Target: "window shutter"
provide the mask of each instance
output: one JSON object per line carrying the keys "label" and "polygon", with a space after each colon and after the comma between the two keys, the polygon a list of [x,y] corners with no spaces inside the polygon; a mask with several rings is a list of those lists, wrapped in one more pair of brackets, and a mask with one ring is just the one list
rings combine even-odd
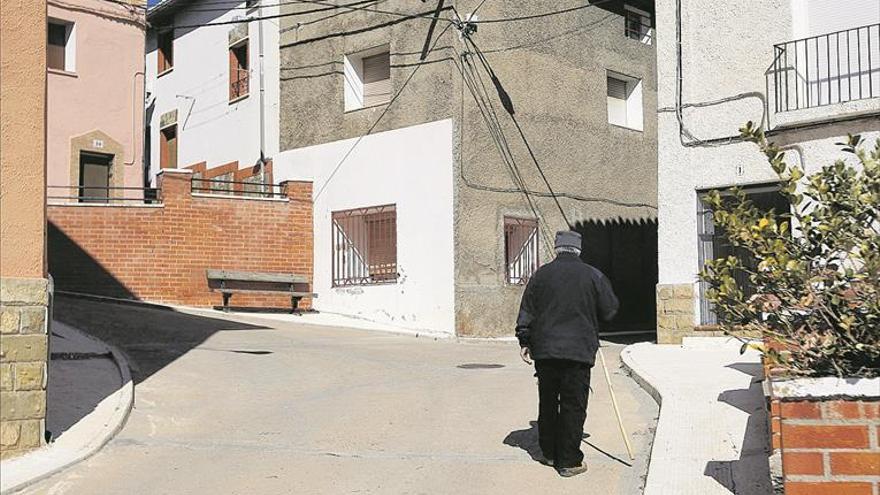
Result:
{"label": "window shutter", "polygon": [[363,69],[364,93],[364,106],[369,106],[383,103],[389,101],[391,94],[390,65],[390,54],[386,52],[376,55],[362,58]]}
{"label": "window shutter", "polygon": [[607,81],[607,96],[613,98],[625,100],[627,96],[626,82],[622,80],[608,76]]}

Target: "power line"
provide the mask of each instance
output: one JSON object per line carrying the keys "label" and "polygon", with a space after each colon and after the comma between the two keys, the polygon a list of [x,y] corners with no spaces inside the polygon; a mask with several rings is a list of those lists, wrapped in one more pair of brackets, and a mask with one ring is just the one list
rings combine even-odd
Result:
{"label": "power line", "polygon": [[596,6],[613,1],[611,0],[599,0],[594,2],[561,10],[546,12],[538,14],[529,15],[505,18],[501,18],[480,20],[468,21],[474,24],[483,24],[520,21],[563,14]]}
{"label": "power line", "polygon": [[[315,201],[319,198],[345,162],[351,155],[360,142],[374,130],[382,120],[397,99],[423,64],[418,64],[410,73],[400,88],[394,95],[385,107],[383,111],[371,125],[365,133],[359,136],[335,167],[322,186],[314,196]],[[434,46],[453,24],[448,24],[440,33],[428,53],[432,51]]]}
{"label": "power line", "polygon": [[525,135],[515,115],[515,111],[510,96],[504,89],[499,80],[485,56],[481,52],[479,48],[468,34],[462,38],[472,46],[482,64],[486,70],[495,86],[504,107],[510,116],[532,160],[554,201],[568,227],[571,229],[572,225],[569,221],[565,212],[560,202],[535,155],[528,140]]}
{"label": "power line", "polygon": [[[221,6],[209,8],[189,8],[185,10],[188,12],[223,12],[237,10],[244,10],[248,11],[255,10],[259,8],[264,8],[279,7],[287,5],[301,5],[303,0],[296,0],[282,1],[275,3],[262,4],[247,6],[239,6],[243,0],[236,0],[231,2],[200,2],[200,5],[219,5],[232,3],[236,6]],[[334,7],[326,7],[305,11],[299,11],[295,14],[305,14],[337,9],[343,6],[336,6]],[[347,5],[357,5],[374,2],[377,0],[361,0]]]}
{"label": "power line", "polygon": [[[366,2],[354,2],[350,4],[337,5],[324,2],[320,0],[296,0],[292,3],[301,3],[319,5],[327,7],[323,9],[313,9],[309,11],[290,12],[270,15],[249,17],[242,19],[207,23],[183,25],[158,25],[153,27],[160,29],[188,29],[206,27],[248,23],[254,21],[258,21],[276,19],[335,9],[346,9],[352,11],[365,11],[399,17],[405,20],[417,18],[433,20],[433,16],[429,15],[435,11],[421,12],[413,14],[408,14],[400,12],[376,9],[368,6],[357,6]],[[452,25],[452,21],[448,19],[440,18],[448,22]],[[291,45],[281,45],[282,48]]]}

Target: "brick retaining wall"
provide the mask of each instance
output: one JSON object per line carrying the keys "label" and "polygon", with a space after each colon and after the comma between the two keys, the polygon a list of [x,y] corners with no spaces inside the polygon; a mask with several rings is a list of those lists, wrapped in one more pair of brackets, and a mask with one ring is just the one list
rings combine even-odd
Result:
{"label": "brick retaining wall", "polygon": [[880,490],[880,401],[848,400],[787,400],[771,399],[771,426],[773,449],[781,449],[782,465],[786,495],[877,495]]}
{"label": "brick retaining wall", "polygon": [[[90,205],[74,203],[48,206],[49,231],[48,236],[49,271],[55,279],[56,290],[203,307],[220,305],[223,299],[219,293],[209,291],[206,269],[220,269],[303,274],[311,280],[313,261],[312,186],[310,182],[286,182],[286,198],[270,199],[233,196],[191,194],[191,173],[167,170],[158,176],[162,203],[158,205]],[[236,294],[231,299],[232,306],[269,307],[289,307],[290,299],[282,295]],[[304,300],[301,306],[308,307],[310,301]]]}

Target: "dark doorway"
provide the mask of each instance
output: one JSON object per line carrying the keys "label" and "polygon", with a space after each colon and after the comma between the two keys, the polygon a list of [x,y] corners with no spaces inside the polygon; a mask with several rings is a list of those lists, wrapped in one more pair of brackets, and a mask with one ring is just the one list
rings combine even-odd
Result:
{"label": "dark doorway", "polygon": [[620,221],[608,222],[578,222],[575,228],[583,236],[583,246],[582,259],[600,270],[609,278],[620,301],[620,308],[615,320],[603,328],[603,332],[656,332],[656,299],[655,292],[658,279],[657,256],[657,221],[627,222]]}
{"label": "dark doorway", "polygon": [[93,202],[104,203],[108,202],[113,155],[109,155],[87,152],[81,152],[80,156],[79,185],[79,202]]}

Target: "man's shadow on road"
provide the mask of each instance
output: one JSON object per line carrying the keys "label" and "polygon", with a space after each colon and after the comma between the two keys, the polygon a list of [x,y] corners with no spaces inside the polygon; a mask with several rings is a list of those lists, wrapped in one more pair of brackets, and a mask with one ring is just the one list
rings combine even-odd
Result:
{"label": "man's shadow on road", "polygon": [[[531,458],[534,462],[540,462],[544,459],[543,454],[538,441],[538,426],[537,421],[530,421],[530,429],[517,430],[510,432],[502,442],[506,445],[519,448],[525,451]],[[588,440],[590,433],[584,433],[583,438],[583,443],[599,453],[628,467],[633,467],[631,464],[605,451],[595,445]]]}

